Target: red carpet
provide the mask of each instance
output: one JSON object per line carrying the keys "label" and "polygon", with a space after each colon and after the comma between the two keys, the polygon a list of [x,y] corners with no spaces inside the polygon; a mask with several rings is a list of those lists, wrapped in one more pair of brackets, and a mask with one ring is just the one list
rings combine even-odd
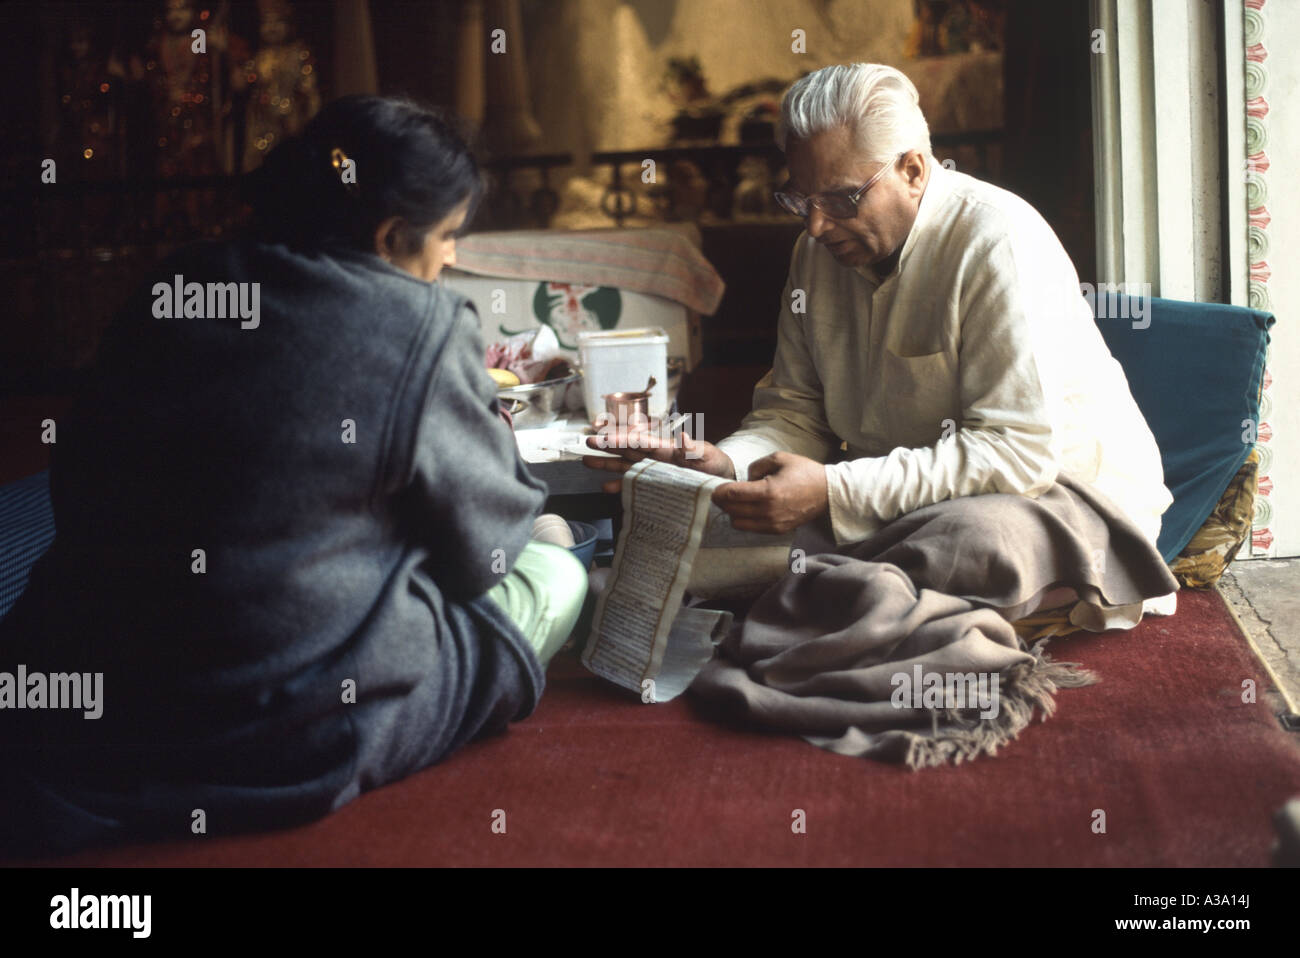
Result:
{"label": "red carpet", "polygon": [[[979,866],[1268,866],[1273,837],[1271,813],[1300,790],[1300,742],[1281,728],[1266,694],[1270,685],[1216,594],[1184,591],[1176,617],[1148,620],[1132,632],[1060,639],[1055,657],[1080,662],[1101,674],[1099,686],[1060,691],[1056,716],[1032,727],[996,758],[919,772],[837,756],[795,739],[724,728],[701,717],[688,701],[649,706],[587,674],[568,654],[552,667],[549,689],[535,715],[498,738],[469,746],[446,763],[371,793],[317,824],[272,834],[90,852],[57,861],[66,865],[254,865]],[[1239,691],[1244,678],[1256,680],[1260,702],[1242,705]],[[796,808],[806,813],[806,834],[791,831]],[[1105,811],[1106,834],[1092,832],[1095,809]],[[491,829],[497,808],[505,811],[505,834]]]}

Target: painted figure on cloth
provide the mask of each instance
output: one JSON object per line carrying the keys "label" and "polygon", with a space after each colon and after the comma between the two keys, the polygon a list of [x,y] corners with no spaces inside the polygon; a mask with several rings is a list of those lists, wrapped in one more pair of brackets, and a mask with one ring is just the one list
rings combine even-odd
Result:
{"label": "painted figure on cloth", "polygon": [[250,170],[259,166],[268,151],[284,139],[298,133],[318,110],[320,105],[315,63],[305,43],[294,36],[292,8],[282,0],[259,0],[260,24],[258,49],[233,75],[232,81],[235,92],[248,91],[248,100],[245,112],[242,169]]}

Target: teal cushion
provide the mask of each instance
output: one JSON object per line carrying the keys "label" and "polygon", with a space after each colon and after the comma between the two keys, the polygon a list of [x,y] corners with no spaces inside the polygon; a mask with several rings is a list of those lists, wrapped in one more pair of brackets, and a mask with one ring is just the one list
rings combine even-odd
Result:
{"label": "teal cushion", "polygon": [[1253,447],[1253,429],[1259,420],[1259,398],[1270,328],[1276,320],[1271,314],[1242,307],[1154,298],[1147,300],[1149,308],[1139,320],[1134,298],[1105,296],[1095,303],[1089,295],[1099,327],[1111,351],[1125,371],[1133,395],[1161,450],[1166,485],[1175,499],[1163,517],[1157,547],[1167,562],[1174,559],[1206,520]]}

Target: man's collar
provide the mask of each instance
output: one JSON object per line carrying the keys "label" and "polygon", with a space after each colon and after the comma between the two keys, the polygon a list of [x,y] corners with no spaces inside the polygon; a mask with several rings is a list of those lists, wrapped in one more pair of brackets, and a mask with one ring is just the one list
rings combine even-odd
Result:
{"label": "man's collar", "polygon": [[900,273],[907,263],[910,251],[917,241],[919,235],[934,218],[937,211],[951,191],[952,187],[949,171],[931,155],[928,159],[928,179],[918,207],[918,212],[902,248],[898,261],[893,270],[882,278],[868,265],[856,267],[857,271],[875,285],[880,286],[891,277]]}

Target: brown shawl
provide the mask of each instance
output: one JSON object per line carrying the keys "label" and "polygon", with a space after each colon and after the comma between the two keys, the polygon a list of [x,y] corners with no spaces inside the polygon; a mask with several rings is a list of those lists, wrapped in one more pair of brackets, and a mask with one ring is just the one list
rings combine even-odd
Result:
{"label": "brown shawl", "polygon": [[1010,621],[1034,609],[1041,596],[1059,585],[1073,587],[1081,598],[1107,605],[1125,605],[1174,592],[1178,585],[1152,545],[1115,505],[1085,484],[1062,476],[1038,499],[1004,493],[965,497],[931,505],[893,521],[867,540],[812,555],[762,595],[690,688],[694,696],[754,725],[802,735],[808,741],[841,754],[904,762],[914,769],[993,753],[1027,727],[1036,708],[1050,716],[1056,689],[1094,684],[1096,676],[1072,663],[1052,662],[1042,640],[1030,648],[1016,633]]}

